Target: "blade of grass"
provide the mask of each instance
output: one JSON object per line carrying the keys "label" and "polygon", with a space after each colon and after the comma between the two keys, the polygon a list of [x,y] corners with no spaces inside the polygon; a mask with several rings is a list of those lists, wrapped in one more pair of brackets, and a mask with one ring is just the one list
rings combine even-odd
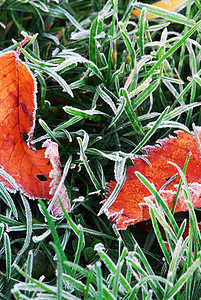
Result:
{"label": "blade of grass", "polygon": [[[52,235],[55,244],[56,244],[61,256],[62,262],[66,261],[67,259],[62,247],[60,241],[59,237],[54,224],[51,217],[48,212],[43,201],[39,199],[40,200],[38,200],[41,207],[49,225]],[[70,268],[66,268],[66,270],[69,275],[73,275],[71,270]]]}
{"label": "blade of grass", "polygon": [[152,75],[154,71],[158,68],[163,61],[171,55],[187,40],[201,25],[201,21],[200,21],[192,27],[187,33],[186,35],[185,35],[175,44],[160,58],[149,71],[143,79],[143,82]]}
{"label": "blade of grass", "polygon": [[167,115],[169,108],[170,107],[166,107],[164,111],[162,112],[160,116],[155,123],[155,124],[148,132],[144,137],[140,143],[138,145],[131,153],[133,154],[138,152],[146,143],[154,133],[157,129],[159,125],[165,117]]}
{"label": "blade of grass", "polygon": [[11,277],[11,264],[12,266],[11,250],[10,239],[7,233],[5,231],[4,233],[4,246],[5,250],[6,266],[6,284],[7,286],[9,282]]}

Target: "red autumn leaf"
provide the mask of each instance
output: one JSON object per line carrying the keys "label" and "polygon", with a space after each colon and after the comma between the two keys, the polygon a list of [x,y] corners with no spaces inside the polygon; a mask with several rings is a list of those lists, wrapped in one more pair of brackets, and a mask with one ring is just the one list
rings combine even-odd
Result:
{"label": "red autumn leaf", "polygon": [[[36,150],[30,143],[33,139],[33,133],[35,125],[35,114],[37,106],[36,97],[37,87],[35,78],[30,70],[19,58],[19,53],[21,48],[24,43],[30,40],[30,37],[21,43],[16,52],[8,52],[0,56],[0,64],[1,68],[0,73],[0,167],[13,177],[19,189],[30,198],[43,198],[51,201],[61,179],[60,161],[57,144],[47,139],[43,144],[43,150]],[[70,206],[66,188],[63,184],[59,194],[65,208],[68,210]],[[60,215],[62,212],[58,198],[54,204],[52,210],[54,215]],[[17,191],[5,178],[1,177],[3,183],[12,193]],[[28,142],[25,141],[25,136],[28,136]]]}
{"label": "red autumn leaf", "polygon": [[[150,219],[149,209],[145,202],[145,197],[149,197],[154,201],[154,197],[146,187],[138,178],[135,174],[135,171],[138,171],[146,177],[150,182],[154,184],[156,189],[159,193],[170,209],[172,208],[180,179],[179,174],[176,178],[166,185],[168,179],[178,173],[177,169],[167,161],[175,163],[183,170],[187,156],[191,152],[185,175],[187,180],[191,195],[193,204],[195,208],[201,208],[201,154],[194,133],[190,134],[180,131],[176,131],[177,137],[172,137],[157,141],[157,146],[148,146],[144,148],[147,154],[145,156],[149,161],[151,165],[141,158],[136,156],[133,161],[134,165],[127,168],[126,180],[116,199],[106,212],[106,214],[111,221],[116,224],[118,229],[124,229],[129,225]],[[182,189],[181,190],[178,199],[175,212],[187,211],[188,209]],[[112,192],[117,182],[109,182],[109,195]],[[201,139],[201,127],[196,128],[200,141]]]}

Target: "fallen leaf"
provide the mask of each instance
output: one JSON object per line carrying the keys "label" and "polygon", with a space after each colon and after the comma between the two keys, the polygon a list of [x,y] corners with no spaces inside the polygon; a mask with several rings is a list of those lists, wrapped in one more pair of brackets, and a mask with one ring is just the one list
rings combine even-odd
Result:
{"label": "fallen leaf", "polygon": [[[29,143],[33,140],[33,135],[35,124],[35,115],[37,107],[36,95],[37,91],[37,85],[36,80],[28,66],[19,59],[20,50],[23,45],[31,39],[28,38],[21,42],[17,50],[5,53],[0,56],[0,147],[0,167],[10,175],[15,181],[20,191],[31,198],[41,198],[51,200],[56,190],[61,179],[61,175],[60,162],[57,144],[49,140],[45,141],[42,146],[44,149],[40,150],[36,150],[34,146]],[[62,185],[59,195],[64,205],[65,209],[69,210],[70,206],[66,188]],[[55,216],[63,214],[58,198],[53,205],[52,211]],[[12,192],[16,192],[16,190],[5,178],[0,177],[3,184]],[[28,141],[25,140],[28,135]]]}
{"label": "fallen leaf", "polygon": [[[138,178],[134,172],[138,171],[143,175],[152,183],[154,184],[156,189],[159,193],[170,209],[172,208],[180,179],[178,174],[174,180],[167,184],[168,180],[178,173],[177,168],[168,162],[172,162],[176,164],[182,169],[184,168],[185,162],[190,151],[191,153],[185,174],[188,184],[193,204],[195,208],[201,208],[201,155],[196,138],[194,133],[190,134],[180,131],[176,131],[177,137],[170,136],[172,137],[161,140],[158,140],[156,146],[149,146],[143,147],[147,154],[145,158],[149,160],[150,166],[145,160],[140,157],[136,156],[133,161],[134,166],[128,167],[126,176],[126,180],[116,199],[110,207],[105,212],[109,219],[116,225],[118,229],[126,229],[126,226],[150,219],[149,209],[145,201],[146,197],[148,199],[154,200],[154,197],[142,182]],[[183,190],[181,189],[179,195],[175,212],[187,211],[188,207],[185,201]],[[111,194],[117,182],[109,182],[109,191],[107,197]],[[200,141],[201,139],[201,127],[196,128]]]}
{"label": "fallen leaf", "polygon": [[[171,4],[167,4],[167,3],[163,1],[159,1],[151,5],[158,7],[164,9],[168,11],[173,11],[178,10],[183,8],[183,5],[188,1],[184,0],[169,0],[169,3]],[[142,11],[138,9],[134,9],[132,12],[132,14],[137,15],[135,16],[140,17],[141,12]],[[157,18],[158,16],[149,13],[148,16],[148,18]]]}

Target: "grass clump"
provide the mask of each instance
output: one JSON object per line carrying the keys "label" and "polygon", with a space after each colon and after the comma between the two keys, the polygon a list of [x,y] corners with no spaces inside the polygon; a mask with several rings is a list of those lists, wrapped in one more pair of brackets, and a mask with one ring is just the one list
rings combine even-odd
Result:
{"label": "grass clump", "polygon": [[[0,204],[0,258],[1,262],[0,285],[0,299],[178,299],[198,299],[200,295],[200,265],[201,261],[200,234],[196,215],[190,201],[187,184],[183,175],[182,179],[186,186],[186,201],[189,207],[189,235],[185,240],[182,235],[186,227],[186,218],[179,228],[173,216],[169,210],[166,217],[156,203],[149,203],[153,228],[148,234],[132,226],[125,231],[119,232],[107,219],[104,214],[97,216],[106,190],[106,183],[115,178],[118,183],[117,194],[123,182],[126,166],[132,164],[133,154],[140,154],[142,147],[148,143],[153,145],[157,139],[167,136],[176,128],[189,132],[193,122],[200,126],[200,55],[201,8],[198,1],[188,1],[185,9],[180,12],[167,12],[136,1],[119,0],[97,1],[90,0],[72,1],[25,1],[7,0],[0,3],[1,20],[0,39],[0,48],[3,53],[16,47],[16,42],[21,41],[23,32],[34,37],[30,46],[23,49],[21,56],[34,73],[38,83],[38,104],[35,140],[37,146],[48,137],[58,143],[62,165],[66,178],[65,182],[73,207],[71,214],[65,213],[64,218],[53,218],[42,200],[33,202],[22,195],[11,195],[0,185],[0,191],[2,200]],[[132,13],[134,7],[142,9],[140,19],[136,18]],[[160,18],[152,20],[147,19],[147,12],[157,14]],[[147,187],[151,188],[149,182],[139,174]],[[160,232],[158,223],[164,228],[164,235]],[[174,231],[168,224],[174,224]],[[107,208],[107,203],[100,212]]]}

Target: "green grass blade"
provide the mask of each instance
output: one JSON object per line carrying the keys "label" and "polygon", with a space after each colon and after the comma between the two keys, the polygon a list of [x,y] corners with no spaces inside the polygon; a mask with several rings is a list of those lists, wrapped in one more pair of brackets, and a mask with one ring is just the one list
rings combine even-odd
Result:
{"label": "green grass blade", "polygon": [[51,243],[52,248],[53,247],[56,254],[57,260],[57,300],[62,300],[62,291],[63,281],[62,283],[63,279],[62,274],[63,270],[62,265],[62,261],[59,249],[57,247],[54,243]]}
{"label": "green grass blade", "polygon": [[145,25],[147,13],[147,11],[146,7],[143,7],[140,15],[139,24],[139,46],[140,48],[141,56],[144,56],[145,51],[144,46],[144,41],[145,29]]}
{"label": "green grass blade", "polygon": [[96,39],[95,39],[97,32],[97,30],[98,22],[97,17],[93,22],[91,26],[90,33],[90,38],[89,49],[90,59],[95,65],[97,61],[96,48]]}
{"label": "green grass blade", "polygon": [[157,129],[160,124],[165,117],[168,112],[169,108],[170,107],[166,107],[166,108],[157,120],[154,125],[150,130],[144,137],[140,143],[138,145],[131,153],[137,153],[146,143],[154,133]]}
{"label": "green grass blade", "polygon": [[[117,267],[116,266],[112,261],[110,257],[104,252],[101,246],[102,245],[97,245],[96,244],[95,249],[98,253],[102,262],[104,262],[104,263],[108,269],[111,273],[113,275],[115,275],[117,271]],[[123,274],[120,274],[120,279],[119,279],[121,283],[128,293],[129,292],[131,291],[131,288],[125,277],[124,278]]]}
{"label": "green grass blade", "polygon": [[142,126],[133,109],[131,102],[131,100],[128,93],[129,92],[124,89],[121,89],[121,94],[126,100],[125,110],[128,117],[132,125],[134,130],[139,133],[139,134],[144,135],[143,127]]}
{"label": "green grass blade", "polygon": [[[66,256],[60,242],[60,240],[57,232],[53,221],[46,208],[42,200],[38,200],[41,207],[49,225],[52,235],[55,244],[56,244],[61,256],[62,260],[62,262],[67,260]],[[69,273],[68,274],[72,275],[72,272],[70,268],[68,268],[65,270]]]}
{"label": "green grass blade", "polygon": [[146,8],[149,13],[156,15],[165,19],[169,20],[173,22],[182,24],[187,25],[191,27],[195,25],[195,24],[194,20],[190,20],[186,17],[181,14],[174,12],[168,11],[160,7],[158,7],[144,3],[138,2],[134,4],[134,6],[135,8],[140,9]]}
{"label": "green grass blade", "polygon": [[23,194],[21,194],[21,198],[25,209],[26,221],[26,238],[25,238],[23,246],[19,251],[16,256],[15,261],[14,259],[14,264],[17,264],[19,261],[24,252],[26,251],[29,246],[31,241],[32,231],[32,214],[29,203],[26,198]]}
{"label": "green grass blade", "polygon": [[102,190],[102,188],[95,176],[88,163],[88,161],[84,151],[83,142],[81,138],[77,138],[80,148],[80,156],[81,162],[82,160],[84,164],[87,172],[88,173],[91,180],[93,184],[97,190]]}
{"label": "green grass blade", "polygon": [[168,300],[172,298],[173,300],[173,298],[186,282],[191,275],[192,277],[193,272],[195,272],[200,264],[201,263],[201,259],[200,254],[199,252],[199,257],[197,259],[191,266],[180,278],[175,284],[174,286],[167,295],[165,299],[164,297],[164,300]]}
{"label": "green grass blade", "polygon": [[144,81],[150,76],[152,76],[153,72],[159,67],[162,62],[176,51],[196,30],[198,30],[201,25],[201,21],[200,21],[192,27],[187,33],[186,35],[185,35],[164,54],[154,65],[149,71],[145,77],[144,77],[143,81]]}
{"label": "green grass blade", "polygon": [[103,288],[102,275],[101,266],[101,262],[98,261],[95,266],[96,266],[96,270],[97,286],[97,300],[102,300],[103,298]]}
{"label": "green grass blade", "polygon": [[5,250],[6,266],[6,284],[7,286],[9,282],[11,277],[11,263],[12,265],[11,249],[10,240],[8,235],[5,231],[4,236],[4,246]]}

